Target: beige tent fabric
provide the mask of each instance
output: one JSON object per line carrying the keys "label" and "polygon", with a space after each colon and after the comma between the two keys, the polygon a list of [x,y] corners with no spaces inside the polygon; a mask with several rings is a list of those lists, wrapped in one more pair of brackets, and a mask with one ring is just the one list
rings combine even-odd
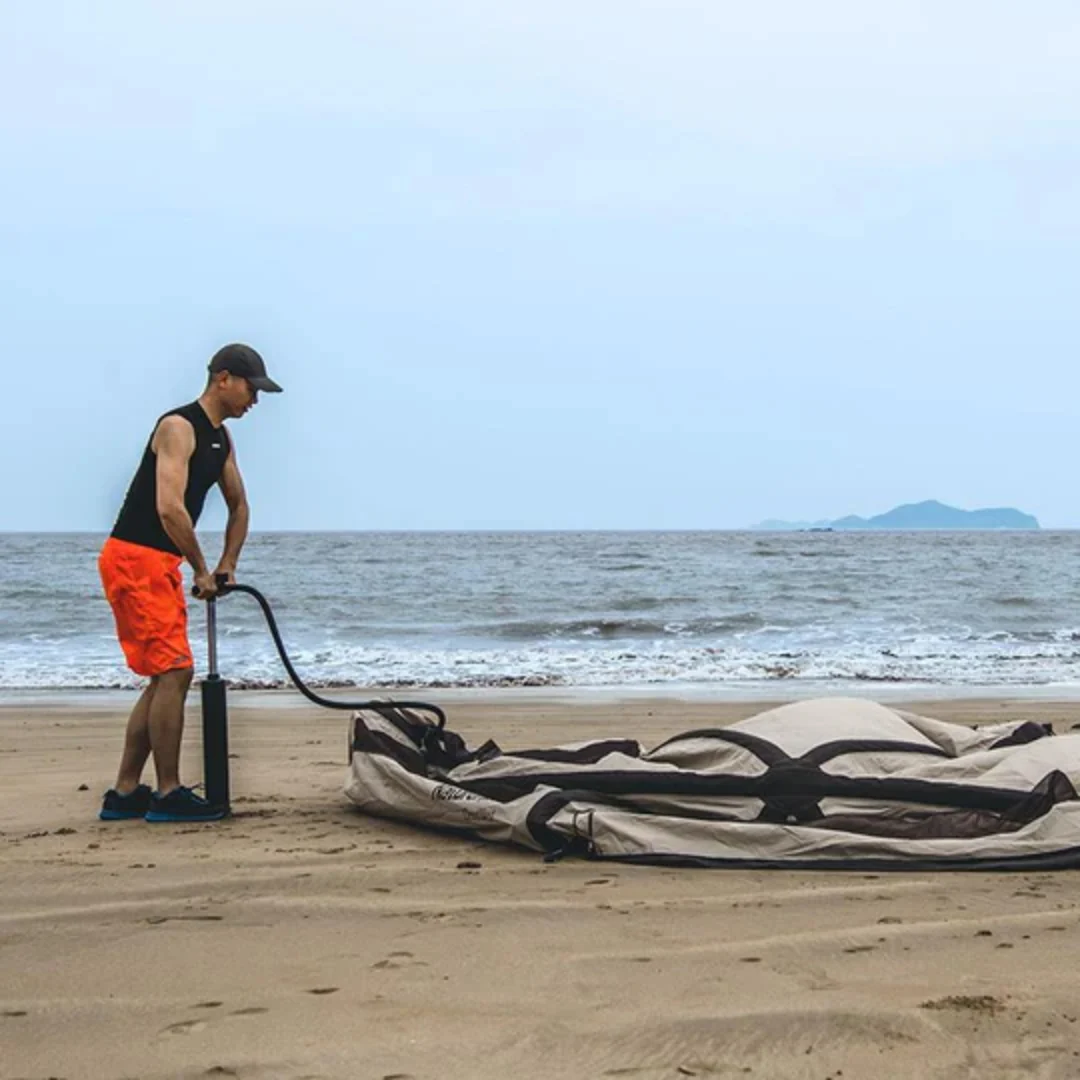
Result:
{"label": "beige tent fabric", "polygon": [[478,837],[556,854],[707,865],[915,868],[1049,868],[1080,864],[1080,735],[1053,736],[1038,725],[997,724],[974,730],[857,699],[831,698],[796,703],[757,714],[728,728],[677,735],[650,751],[632,740],[606,740],[515,752],[489,745],[477,753],[417,715],[390,708],[353,714],[353,756],[344,794],[363,811],[431,827],[464,830]]}

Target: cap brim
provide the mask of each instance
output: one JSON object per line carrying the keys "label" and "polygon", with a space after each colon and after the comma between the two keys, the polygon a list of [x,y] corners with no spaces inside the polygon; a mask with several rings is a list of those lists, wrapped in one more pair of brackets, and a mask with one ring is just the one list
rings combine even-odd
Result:
{"label": "cap brim", "polygon": [[283,388],[273,380],[267,377],[256,377],[246,376],[248,382],[258,391],[263,392],[276,393],[283,392]]}

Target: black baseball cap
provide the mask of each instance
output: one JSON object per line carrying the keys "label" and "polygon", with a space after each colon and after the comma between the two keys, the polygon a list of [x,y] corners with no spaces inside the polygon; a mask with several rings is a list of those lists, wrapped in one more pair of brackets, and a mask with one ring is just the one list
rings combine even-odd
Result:
{"label": "black baseball cap", "polygon": [[233,375],[245,378],[256,390],[266,392],[282,392],[283,388],[267,375],[266,366],[261,356],[250,346],[236,343],[227,345],[216,352],[209,363],[209,372],[214,373],[227,372]]}

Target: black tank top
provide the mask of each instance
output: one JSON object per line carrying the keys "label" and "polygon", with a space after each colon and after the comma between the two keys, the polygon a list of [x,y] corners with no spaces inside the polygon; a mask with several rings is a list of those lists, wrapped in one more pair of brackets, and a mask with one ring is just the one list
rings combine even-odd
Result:
{"label": "black tank top", "polygon": [[[225,427],[215,428],[197,401],[170,411],[158,419],[154,429],[167,416],[181,416],[193,425],[195,436],[195,448],[188,465],[188,480],[184,497],[185,506],[194,524],[199,520],[207,493],[219,480],[230,450],[230,439]],[[180,551],[169,537],[162,524],[156,505],[156,471],[157,455],[152,449],[152,433],[111,534],[114,538],[179,555]]]}

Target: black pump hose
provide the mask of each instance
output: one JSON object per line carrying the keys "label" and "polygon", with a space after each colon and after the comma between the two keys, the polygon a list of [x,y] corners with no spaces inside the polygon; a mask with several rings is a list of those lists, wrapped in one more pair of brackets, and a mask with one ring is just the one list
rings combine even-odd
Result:
{"label": "black pump hose", "polygon": [[229,584],[219,580],[217,591],[218,597],[233,592],[243,592],[253,597],[261,607],[280,658],[291,680],[299,691],[312,702],[326,708],[347,710],[356,709],[369,709],[382,710],[388,707],[403,708],[432,713],[437,717],[437,725],[440,730],[444,728],[447,714],[439,707],[429,703],[391,700],[351,702],[330,699],[319,696],[306,685],[295,670],[287,653],[270,606],[265,597],[254,587],[237,583]]}

